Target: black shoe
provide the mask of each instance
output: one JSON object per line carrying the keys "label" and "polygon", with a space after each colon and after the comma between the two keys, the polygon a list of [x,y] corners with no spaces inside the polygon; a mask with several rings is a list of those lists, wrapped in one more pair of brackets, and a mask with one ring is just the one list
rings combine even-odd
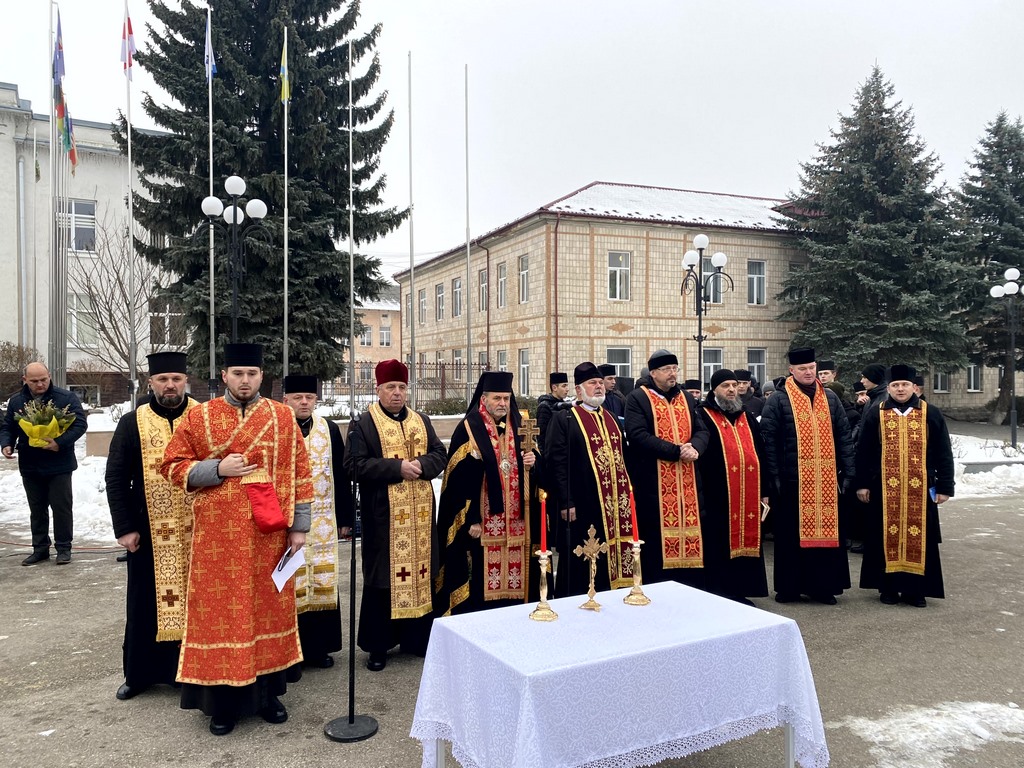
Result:
{"label": "black shoe", "polygon": [[923,596],[915,595],[909,595],[905,593],[902,596],[902,602],[910,606],[918,608],[924,608],[928,606],[926,600]]}
{"label": "black shoe", "polygon": [[895,605],[899,603],[899,595],[895,592],[881,592],[879,599],[881,603],[888,605]]}
{"label": "black shoe", "polygon": [[322,658],[310,662],[310,665],[316,667],[325,669],[333,667],[335,663],[334,658],[328,654],[325,654]]}
{"label": "black shoe", "polygon": [[387,659],[386,653],[371,653],[366,664],[367,669],[371,671],[381,671],[386,667]]}
{"label": "black shoe", "polygon": [[57,565],[69,564],[71,561],[71,553],[68,551],[62,551],[57,553],[56,560]]}
{"label": "black shoe", "polygon": [[792,603],[801,602],[801,597],[799,594],[791,593],[778,593],[774,596],[777,603]]}
{"label": "black shoe", "polygon": [[826,594],[824,595],[812,595],[810,596],[812,600],[821,604],[828,605],[837,605],[837,600],[835,596],[830,594]]}
{"label": "black shoe", "polygon": [[233,720],[226,719],[222,720],[215,718],[211,718],[209,729],[211,733],[216,736],[221,736],[229,734],[234,729],[235,723]]}
{"label": "black shoe", "polygon": [[128,552],[126,551],[116,557],[116,562],[127,562],[128,558]]}
{"label": "black shoe", "polygon": [[36,550],[22,561],[22,566],[29,566],[45,560],[48,560],[50,556],[49,551]]}
{"label": "black shoe", "polygon": [[750,600],[745,597],[741,596],[729,596],[728,599],[741,604],[752,607],[756,607],[754,603]]}
{"label": "black shoe", "polygon": [[119,687],[116,693],[116,698],[123,701],[128,700],[141,693],[146,689],[146,686],[131,686],[126,682]]}
{"label": "black shoe", "polygon": [[288,718],[287,710],[277,697],[272,697],[268,706],[260,710],[259,714],[266,722],[274,724],[280,724],[286,722]]}

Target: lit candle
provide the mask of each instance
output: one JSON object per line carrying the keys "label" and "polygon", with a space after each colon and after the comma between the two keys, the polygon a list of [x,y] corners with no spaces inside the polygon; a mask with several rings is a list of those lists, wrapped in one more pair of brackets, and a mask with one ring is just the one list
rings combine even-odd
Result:
{"label": "lit candle", "polygon": [[547,537],[546,530],[547,526],[546,507],[546,493],[541,492],[540,496],[541,500],[540,542],[540,551],[547,552]]}
{"label": "lit candle", "polygon": [[637,520],[634,496],[631,488],[629,497],[631,517],[633,539],[634,543],[638,541]]}

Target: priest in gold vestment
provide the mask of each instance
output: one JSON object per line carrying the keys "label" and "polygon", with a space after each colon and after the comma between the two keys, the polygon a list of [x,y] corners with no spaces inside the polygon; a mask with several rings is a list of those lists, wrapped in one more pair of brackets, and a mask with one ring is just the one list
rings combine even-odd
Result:
{"label": "priest in gold vestment", "polygon": [[284,723],[289,715],[278,697],[302,675],[293,579],[278,592],[270,576],[285,552],[296,553],[303,547],[309,526],[312,483],[305,445],[293,413],[287,406],[259,396],[262,379],[262,346],[255,344],[227,344],[222,377],[228,392],[190,411],[167,445],[161,471],[176,486],[195,492],[193,503],[194,522],[183,637],[177,679],[182,685],[181,708],[199,709],[210,717],[210,732],[219,736],[230,732],[240,717],[257,713],[269,723]]}

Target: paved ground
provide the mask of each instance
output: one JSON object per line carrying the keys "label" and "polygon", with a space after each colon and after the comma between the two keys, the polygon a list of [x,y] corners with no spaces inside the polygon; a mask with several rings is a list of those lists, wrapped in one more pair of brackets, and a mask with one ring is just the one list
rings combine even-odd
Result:
{"label": "paved ground", "polygon": [[[169,688],[152,691],[126,703],[113,698],[119,682],[125,567],[113,561],[116,553],[76,552],[72,565],[58,568],[51,561],[29,568],[19,566],[27,549],[0,543],[0,765],[13,767],[45,765],[79,768],[119,765],[219,768],[304,766],[403,767],[420,765],[419,744],[408,738],[422,662],[396,655],[383,673],[367,673],[364,654],[357,653],[357,712],[374,715],[381,731],[369,741],[347,745],[327,741],[322,732],[324,722],[347,714],[347,654],[333,670],[309,670],[284,699],[291,716],[286,724],[274,727],[257,719],[245,721],[228,737],[211,737],[204,716],[178,709],[176,693]],[[943,560],[948,598],[923,609],[882,606],[873,593],[853,589],[834,607],[758,600],[760,608],[792,617],[800,624],[814,673],[834,767],[839,768],[938,768],[968,766],[1016,768],[1024,764],[1024,708],[1024,622],[1024,583],[1019,572],[1024,550],[1024,501],[1017,497],[952,501],[943,508]],[[781,733],[772,731],[662,767],[709,768],[778,766],[782,759]],[[598,698],[585,706],[621,706]],[[860,557],[850,556],[856,584]]]}

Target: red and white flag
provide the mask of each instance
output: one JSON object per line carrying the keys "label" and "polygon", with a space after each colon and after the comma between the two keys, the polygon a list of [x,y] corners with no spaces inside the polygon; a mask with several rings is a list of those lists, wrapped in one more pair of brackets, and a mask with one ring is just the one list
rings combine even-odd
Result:
{"label": "red and white flag", "polygon": [[120,59],[123,64],[125,76],[132,81],[132,71],[134,56],[136,53],[136,48],[132,26],[126,1],[125,8],[125,17],[122,30],[121,54]]}

